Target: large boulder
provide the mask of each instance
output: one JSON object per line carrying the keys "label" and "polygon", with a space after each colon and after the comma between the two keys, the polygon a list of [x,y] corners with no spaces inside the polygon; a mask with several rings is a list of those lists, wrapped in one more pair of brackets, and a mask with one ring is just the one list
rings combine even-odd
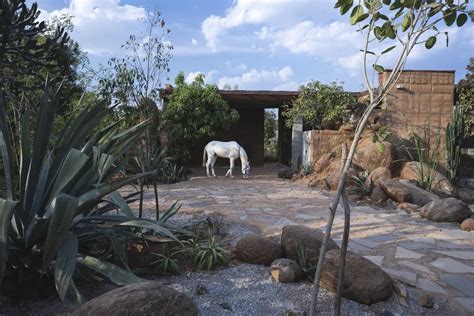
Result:
{"label": "large boulder", "polygon": [[198,309],[193,300],[184,294],[163,285],[157,282],[143,282],[129,285],[116,289],[95,298],[83,304],[73,311],[72,315],[82,316],[95,315],[128,315],[132,316],[145,315],[174,315],[178,316],[189,315],[198,315]]}
{"label": "large boulder", "polygon": [[326,153],[322,155],[321,156],[316,162],[314,165],[314,171],[316,172],[320,172],[327,168],[329,166],[333,159],[334,158],[334,154],[330,152],[331,153]]}
{"label": "large boulder", "polygon": [[461,229],[465,230],[466,231],[474,231],[474,217],[472,217],[465,219],[461,224]]}
{"label": "large boulder", "polygon": [[379,185],[380,187],[387,195],[389,197],[396,202],[400,203],[407,202],[411,202],[411,197],[409,189],[403,184],[393,179],[388,178],[384,178],[379,181]]}
{"label": "large boulder", "polygon": [[417,205],[422,206],[430,202],[441,199],[437,195],[423,189],[412,183],[408,180],[400,180],[399,182],[407,187],[409,191],[410,195],[410,200],[409,202]]}
{"label": "large boulder", "polygon": [[365,182],[366,187],[367,186],[378,186],[381,179],[387,178],[391,178],[392,174],[389,168],[385,167],[379,167],[375,169],[369,174]]}
{"label": "large boulder", "polygon": [[435,170],[431,170],[427,164],[414,161],[410,161],[404,163],[400,172],[400,179],[420,181],[421,168],[423,168],[423,172],[427,175],[431,173],[433,180],[433,190],[443,196],[457,196],[457,190],[446,177],[439,172]]}
{"label": "large boulder", "polygon": [[302,273],[301,268],[296,261],[291,259],[285,258],[280,258],[271,263],[271,272],[272,278],[279,282],[284,283],[289,283],[298,281],[302,277]]}
{"label": "large boulder", "polygon": [[[344,279],[344,286],[343,297],[367,305],[383,301],[391,297],[393,293],[393,281],[389,275],[377,265],[362,256],[347,251]],[[339,257],[340,253],[336,249],[326,253],[326,259],[322,273],[321,280],[322,286],[331,291],[336,293],[337,287],[340,262]]]}
{"label": "large boulder", "polygon": [[[282,228],[281,245],[283,249],[283,253],[285,257],[298,261],[299,259],[298,253],[299,249],[306,251],[307,264],[312,265],[316,265],[318,261],[320,252],[324,237],[324,233],[318,229],[314,229],[301,225],[288,225]],[[327,251],[337,249],[340,247],[331,239],[329,239]]]}
{"label": "large boulder", "polygon": [[458,197],[466,203],[469,204],[474,204],[474,189],[473,189],[466,187],[462,187],[458,189]]}
{"label": "large boulder", "polygon": [[277,259],[282,257],[282,250],[280,244],[274,241],[269,238],[256,235],[249,235],[245,236],[239,240],[234,250],[234,253],[238,259],[244,262],[255,264],[261,264],[269,266],[273,261]]}
{"label": "large boulder", "polygon": [[382,142],[383,146],[383,150],[381,150],[382,147],[377,143],[373,143],[371,138],[367,137],[361,140],[358,145],[352,161],[354,164],[369,172],[369,173],[373,171],[379,167],[383,167],[390,168],[395,158],[395,148],[391,143],[387,142]]}
{"label": "large boulder", "polygon": [[[332,161],[328,167],[327,169],[332,170],[327,176],[325,180],[326,183],[331,190],[337,190],[337,189],[339,182],[342,165],[341,159],[337,159],[339,160]],[[351,175],[357,177],[358,173],[354,168],[350,167],[348,171],[348,175],[345,182],[346,187],[354,186],[354,181],[350,180]]]}
{"label": "large boulder", "polygon": [[383,202],[387,200],[387,196],[383,190],[379,187],[377,186],[373,188],[371,193],[370,198],[373,202],[379,203]]}
{"label": "large boulder", "polygon": [[471,216],[472,212],[467,204],[462,201],[455,198],[447,198],[434,201],[429,203],[423,206],[420,211],[420,215],[423,217],[436,222],[456,222],[460,223]]}

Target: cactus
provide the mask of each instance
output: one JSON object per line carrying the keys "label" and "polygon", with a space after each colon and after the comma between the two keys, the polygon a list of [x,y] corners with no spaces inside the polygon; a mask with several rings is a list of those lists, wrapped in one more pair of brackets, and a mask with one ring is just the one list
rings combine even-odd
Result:
{"label": "cactus", "polygon": [[448,176],[452,182],[456,182],[459,171],[461,154],[461,144],[463,137],[465,122],[466,111],[464,107],[460,106],[455,106],[453,112],[453,118],[452,122],[448,124],[446,131],[446,139],[447,161],[447,168]]}

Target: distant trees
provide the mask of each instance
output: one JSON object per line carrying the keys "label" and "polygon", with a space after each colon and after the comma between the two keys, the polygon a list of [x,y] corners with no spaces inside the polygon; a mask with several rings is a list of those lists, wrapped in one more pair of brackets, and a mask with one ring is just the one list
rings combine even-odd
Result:
{"label": "distant trees", "polygon": [[468,64],[466,68],[467,72],[464,79],[460,80],[457,85],[456,105],[462,107],[466,114],[465,119],[464,137],[474,136],[474,57],[471,57]]}
{"label": "distant trees", "polygon": [[318,81],[312,81],[299,87],[300,92],[298,98],[291,102],[291,107],[287,107],[282,115],[289,119],[286,122],[290,128],[296,118],[301,117],[305,126],[312,129],[321,129],[323,122],[331,121],[336,122],[342,122],[342,117],[349,105],[356,103],[355,97],[350,93],[344,91],[343,87],[335,82],[328,84],[324,84]]}
{"label": "distant trees", "polygon": [[204,74],[199,74],[190,85],[185,82],[184,73],[180,73],[175,80],[175,87],[167,105],[163,113],[163,120],[164,128],[168,131],[170,139],[170,145],[168,149],[169,154],[182,163],[188,162],[190,158],[190,154],[189,150],[193,144],[204,139],[215,136],[218,131],[227,129],[238,120],[239,116],[237,111],[231,108],[220,96],[218,86],[204,83]]}

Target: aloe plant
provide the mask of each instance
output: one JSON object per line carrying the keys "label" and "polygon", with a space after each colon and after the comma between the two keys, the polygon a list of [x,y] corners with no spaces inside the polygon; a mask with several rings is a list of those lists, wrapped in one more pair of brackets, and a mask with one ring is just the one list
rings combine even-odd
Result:
{"label": "aloe plant", "polygon": [[[57,108],[57,93],[49,96],[47,83],[37,111],[37,117],[33,120],[33,112],[26,108],[21,118],[21,130],[18,137],[11,137],[2,97],[0,100],[0,145],[4,173],[5,195],[0,200],[0,285],[12,280],[19,280],[21,288],[22,276],[29,274],[47,274],[53,277],[60,298],[80,302],[82,298],[73,281],[76,265],[91,269],[118,284],[123,284],[141,281],[128,268],[125,251],[122,246],[125,239],[136,237],[137,232],[163,235],[173,239],[177,238],[170,227],[165,223],[136,218],[127,203],[134,200],[133,194],[125,198],[116,190],[149,174],[145,173],[128,176],[120,176],[127,151],[136,144],[148,122],[139,124],[125,131],[119,132],[117,123],[101,128],[100,123],[110,110],[105,103],[88,107],[66,125],[54,143],[50,142],[53,124]],[[91,237],[95,242],[99,238],[108,238],[113,246],[115,253],[124,268],[102,260],[104,258],[92,252],[88,253]],[[19,162],[14,159],[14,149],[19,152]],[[114,207],[121,212],[116,215],[109,214]],[[36,126],[32,133],[34,120]]]}

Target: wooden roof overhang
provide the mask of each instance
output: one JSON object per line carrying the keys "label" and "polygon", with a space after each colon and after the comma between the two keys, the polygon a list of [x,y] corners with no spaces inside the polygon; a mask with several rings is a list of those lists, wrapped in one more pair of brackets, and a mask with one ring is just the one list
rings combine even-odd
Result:
{"label": "wooden roof overhang", "polygon": [[278,108],[284,105],[289,103],[298,97],[299,93],[298,91],[278,91],[256,90],[220,90],[219,92],[222,98],[229,103],[232,107],[237,108],[246,108],[250,107],[255,108]]}

